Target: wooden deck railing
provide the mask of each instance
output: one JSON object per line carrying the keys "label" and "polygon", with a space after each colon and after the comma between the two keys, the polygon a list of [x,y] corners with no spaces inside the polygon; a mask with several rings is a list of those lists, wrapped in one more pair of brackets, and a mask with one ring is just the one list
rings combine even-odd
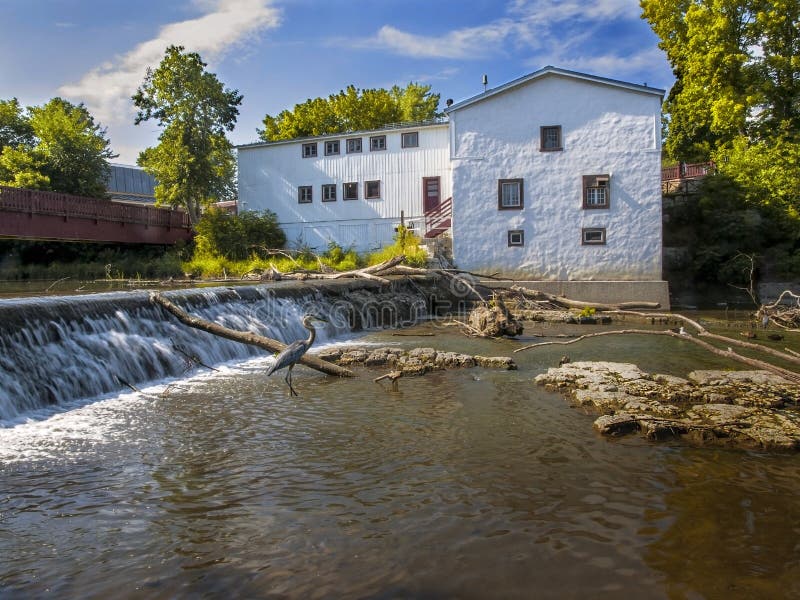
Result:
{"label": "wooden deck railing", "polygon": [[716,166],[714,162],[692,163],[682,163],[669,167],[662,168],[661,173],[662,182],[667,181],[671,181],[685,179],[694,179],[703,177],[716,172]]}
{"label": "wooden deck railing", "polygon": [[452,196],[441,203],[435,208],[424,213],[425,219],[425,228],[426,234],[437,228],[445,228],[450,226],[450,222],[452,215]]}
{"label": "wooden deck railing", "polygon": [[92,219],[96,221],[137,224],[170,228],[181,228],[188,229],[190,225],[187,213],[183,211],[158,208],[153,206],[122,203],[100,198],[92,198],[46,191],[22,189],[0,186],[0,211],[13,212],[21,212],[33,215],[50,215],[74,218]]}

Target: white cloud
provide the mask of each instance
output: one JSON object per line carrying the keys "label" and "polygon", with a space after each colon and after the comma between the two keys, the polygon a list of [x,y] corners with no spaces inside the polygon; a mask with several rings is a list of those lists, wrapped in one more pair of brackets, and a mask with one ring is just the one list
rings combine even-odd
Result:
{"label": "white cloud", "polygon": [[480,27],[458,29],[442,35],[432,36],[425,36],[408,33],[387,25],[380,29],[374,39],[364,45],[375,48],[375,43],[401,54],[416,57],[455,58],[472,58],[495,53],[496,49],[501,49],[504,41],[517,26],[512,20],[502,19]]}
{"label": "white cloud", "polygon": [[602,25],[623,20],[638,20],[640,16],[639,4],[631,0],[511,0],[506,7],[507,16],[480,26],[458,29],[431,36],[418,35],[398,29],[390,25],[384,25],[373,38],[364,42],[363,47],[373,49],[378,45],[401,55],[426,58],[477,59],[502,53],[511,47],[544,50],[565,37],[576,38],[576,28],[590,31]]}
{"label": "white cloud", "polygon": [[193,0],[194,7],[207,12],[195,18],[168,24],[162,27],[155,38],[143,42],[128,52],[102,64],[84,75],[78,82],[59,87],[59,93],[69,98],[85,103],[95,118],[105,125],[129,122],[134,111],[130,98],[143,80],[148,67],[155,67],[160,61],[167,46],[172,44],[185,46],[187,50],[197,52],[208,62],[220,59],[226,52],[265,30],[277,27],[280,23],[280,11],[271,5],[271,0]]}

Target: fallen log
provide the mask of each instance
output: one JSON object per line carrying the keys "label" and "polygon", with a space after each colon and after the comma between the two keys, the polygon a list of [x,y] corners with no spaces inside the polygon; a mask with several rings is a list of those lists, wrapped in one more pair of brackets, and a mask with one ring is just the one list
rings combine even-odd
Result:
{"label": "fallen log", "polygon": [[633,301],[614,304],[602,303],[574,300],[561,296],[552,295],[536,290],[532,290],[518,286],[511,286],[510,290],[527,298],[537,301],[546,301],[568,308],[582,309],[587,308],[593,308],[598,311],[628,310],[636,308],[645,309],[655,309],[660,308],[660,304],[656,302]]}
{"label": "fallen log", "polygon": [[[255,346],[276,353],[280,352],[288,346],[278,341],[252,333],[233,330],[218,324],[193,316],[186,312],[162,295],[153,291],[150,295],[150,300],[163,308],[176,317],[179,321],[188,326],[205,331],[214,335],[242,343]],[[299,360],[299,363],[326,374],[342,377],[355,377],[354,373],[350,370],[305,353]]]}

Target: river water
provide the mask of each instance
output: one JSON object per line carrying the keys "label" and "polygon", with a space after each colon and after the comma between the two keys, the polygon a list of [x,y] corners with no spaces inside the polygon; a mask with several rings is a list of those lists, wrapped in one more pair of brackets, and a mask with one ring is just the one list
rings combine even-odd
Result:
{"label": "river water", "polygon": [[[800,598],[800,459],[797,455],[694,447],[679,442],[651,443],[636,437],[605,439],[592,432],[593,417],[532,383],[534,376],[557,363],[565,348],[551,347],[514,354],[518,371],[456,370],[400,379],[398,392],[371,380],[384,371],[361,369],[357,379],[334,379],[299,366],[293,379],[300,397],[290,397],[281,376],[265,377],[266,358],[252,356],[228,362],[216,372],[203,369],[136,392],[115,393],[0,428],[0,595],[5,598],[388,598]],[[693,368],[731,367],[678,340],[643,336],[598,337],[567,348],[571,358],[634,361],[644,369],[683,375]],[[358,342],[420,346],[485,355],[507,355],[529,340],[475,340],[429,321],[403,332],[436,336],[394,336],[389,330],[362,334]]]}

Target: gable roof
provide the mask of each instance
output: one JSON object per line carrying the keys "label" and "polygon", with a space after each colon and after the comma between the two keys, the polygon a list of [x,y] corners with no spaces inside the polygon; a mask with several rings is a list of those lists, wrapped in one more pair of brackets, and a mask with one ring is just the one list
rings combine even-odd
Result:
{"label": "gable roof", "polygon": [[509,90],[547,76],[556,75],[590,82],[599,84],[612,86],[636,92],[650,94],[663,97],[666,90],[626,82],[563,69],[551,66],[546,66],[539,70],[454,104],[444,110],[445,115],[482,101]]}

